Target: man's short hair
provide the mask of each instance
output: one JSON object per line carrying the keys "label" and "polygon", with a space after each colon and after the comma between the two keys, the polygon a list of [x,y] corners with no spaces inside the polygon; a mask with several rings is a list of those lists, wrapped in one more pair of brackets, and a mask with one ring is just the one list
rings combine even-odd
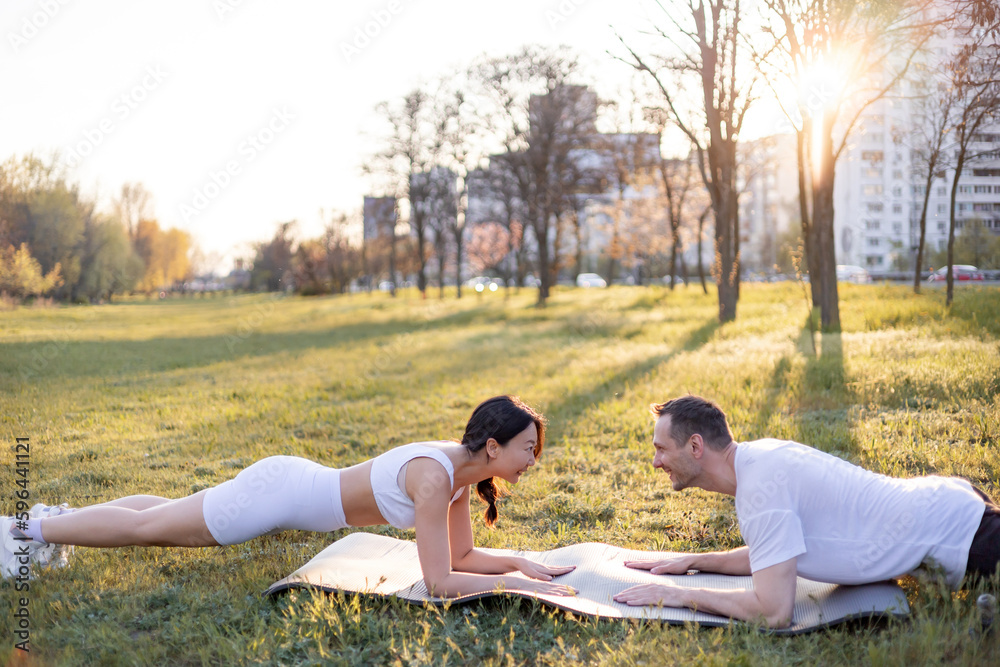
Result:
{"label": "man's short hair", "polygon": [[713,402],[695,395],[690,395],[670,400],[664,403],[651,405],[651,412],[658,417],[670,415],[670,435],[680,447],[694,434],[700,434],[706,445],[715,450],[723,450],[733,439],[725,414],[720,407]]}

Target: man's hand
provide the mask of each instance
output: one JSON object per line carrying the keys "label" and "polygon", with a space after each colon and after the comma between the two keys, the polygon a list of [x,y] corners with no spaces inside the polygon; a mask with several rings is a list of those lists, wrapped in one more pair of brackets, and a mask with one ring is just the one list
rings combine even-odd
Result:
{"label": "man's hand", "polygon": [[641,560],[625,561],[625,566],[629,568],[647,570],[652,574],[684,574],[694,569],[694,555],[686,553],[678,553],[664,559],[656,560]]}
{"label": "man's hand", "polygon": [[679,593],[684,589],[672,583],[658,583],[656,584],[642,584],[627,589],[614,596],[614,601],[632,606],[643,606],[647,605],[673,607],[683,607],[684,605],[678,598]]}

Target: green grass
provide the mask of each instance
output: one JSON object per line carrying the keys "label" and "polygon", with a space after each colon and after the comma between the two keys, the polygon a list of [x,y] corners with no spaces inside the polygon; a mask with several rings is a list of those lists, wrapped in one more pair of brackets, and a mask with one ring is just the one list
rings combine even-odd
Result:
{"label": "green grass", "polygon": [[[31,490],[38,501],[88,504],[135,493],[182,496],[228,479],[242,467],[267,454],[296,454],[338,467],[353,464],[402,442],[458,436],[477,401],[497,393],[516,393],[546,413],[551,425],[543,459],[501,504],[499,525],[490,531],[475,519],[477,545],[543,550],[587,540],[643,549],[707,550],[741,545],[731,499],[698,491],[671,492],[667,480],[652,467],[650,403],[690,391],[712,397],[726,408],[738,440],[772,436],[801,440],[877,471],[902,476],[929,474],[962,475],[1000,496],[1000,290],[961,288],[950,310],[936,290],[917,297],[905,288],[842,285],[843,333],[810,337],[801,289],[793,285],[745,285],[736,322],[718,326],[716,301],[694,289],[626,288],[557,291],[546,309],[533,308],[533,293],[422,301],[412,292],[309,299],[259,295],[10,311],[0,314],[0,419],[3,513],[12,511],[14,437],[31,438]],[[46,572],[31,584],[32,655],[44,663],[287,663],[335,661],[411,664],[656,663],[756,664],[1000,662],[1000,638],[969,639],[976,590],[953,595],[908,581],[913,620],[874,627],[862,624],[793,638],[774,637],[743,626],[714,629],[578,619],[531,602],[504,600],[442,610],[354,597],[327,597],[301,592],[272,602],[258,593],[342,535],[291,532],[231,547],[197,550],[151,548],[78,549],[69,568]],[[9,582],[0,585],[0,637],[9,638],[15,593]],[[370,531],[411,539],[412,533],[381,526]],[[0,645],[0,659],[10,659],[13,641]]]}

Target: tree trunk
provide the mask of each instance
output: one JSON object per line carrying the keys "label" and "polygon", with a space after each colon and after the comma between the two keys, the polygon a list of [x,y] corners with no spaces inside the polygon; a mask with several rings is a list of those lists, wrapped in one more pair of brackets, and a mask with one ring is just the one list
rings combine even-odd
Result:
{"label": "tree trunk", "polygon": [[445,285],[446,243],[444,243],[443,238],[439,238],[437,245],[438,268],[439,270],[439,300],[444,298]]}
{"label": "tree trunk", "polygon": [[715,234],[716,246],[716,265],[715,272],[717,281],[720,323],[733,321],[736,316],[736,308],[738,297],[738,265],[736,261],[734,249],[734,231],[733,227],[734,213],[732,209],[735,199],[733,195],[732,188],[726,187],[722,193],[722,205],[717,217]]}
{"label": "tree trunk", "polygon": [[576,246],[575,271],[576,275],[573,278],[577,278],[581,272],[583,272],[582,264],[583,260],[583,247],[582,228],[583,230],[582,217],[579,211],[577,213],[575,223],[575,236]]}
{"label": "tree trunk", "polygon": [[456,248],[456,298],[460,299],[462,296],[462,268],[463,246],[463,238],[464,226],[462,227],[456,227],[453,229]]}
{"label": "tree trunk", "polygon": [[926,220],[928,205],[933,179],[934,169],[936,166],[936,155],[933,155],[929,161],[928,171],[919,222],[920,232],[916,260],[916,265],[914,273],[914,294],[920,294],[921,277],[926,239]]}
{"label": "tree trunk", "polygon": [[609,286],[614,279],[616,271],[616,258],[615,256],[618,251],[619,241],[619,235],[617,214],[612,223],[612,237],[610,245],[608,249],[609,259],[608,265],[607,280]]}
{"label": "tree trunk", "polygon": [[698,227],[697,262],[697,268],[701,286],[704,294],[708,294],[706,279],[703,261],[703,249],[704,227],[704,223],[711,209],[706,207],[699,218]]}
{"label": "tree trunk", "polygon": [[960,138],[957,158],[951,191],[949,211],[949,231],[947,251],[946,294],[946,305],[950,306],[953,301],[953,282],[954,278],[953,269],[956,220],[955,221],[956,198],[958,186],[965,160],[965,153],[964,146],[966,142]]}
{"label": "tree trunk", "polygon": [[[802,129],[796,131],[797,154],[798,162],[797,169],[800,215],[804,256],[806,261],[806,269],[811,277],[819,265],[818,250],[818,243],[814,235],[814,222],[811,217],[809,207],[810,195],[808,186],[809,170],[809,163],[807,151],[807,144],[808,136],[811,132],[811,121],[805,117],[802,122]],[[810,279],[810,295],[814,306],[820,302],[820,281]]]}
{"label": "tree trunk", "polygon": [[673,291],[675,287],[675,276],[677,276],[676,266],[677,262],[677,254],[678,234],[675,227],[672,234],[672,242],[670,264],[670,281],[669,286],[671,291]]}
{"label": "tree trunk", "polygon": [[396,273],[395,269],[396,261],[396,237],[395,232],[393,229],[390,245],[389,272],[390,292],[392,297],[396,297]]}
{"label": "tree trunk", "polygon": [[824,331],[840,331],[839,304],[836,276],[836,257],[834,223],[834,204],[835,162],[832,139],[833,121],[832,115],[828,114],[823,116],[820,155],[812,157],[819,160],[819,172],[812,185],[813,204],[812,208],[815,246],[819,265],[814,269],[810,267],[811,282],[819,282],[819,303],[821,314],[821,326]]}
{"label": "tree trunk", "polygon": [[547,221],[541,221],[534,227],[538,248],[538,269],[539,291],[537,305],[540,307],[544,307],[549,296],[550,292],[549,257],[549,249],[547,240],[548,232],[548,226]]}
{"label": "tree trunk", "polygon": [[426,264],[427,260],[426,251],[426,241],[424,233],[423,222],[418,213],[414,213],[413,216],[416,220],[415,228],[417,232],[418,269],[417,280],[417,285],[421,295],[421,298],[426,299],[427,280],[426,277]]}

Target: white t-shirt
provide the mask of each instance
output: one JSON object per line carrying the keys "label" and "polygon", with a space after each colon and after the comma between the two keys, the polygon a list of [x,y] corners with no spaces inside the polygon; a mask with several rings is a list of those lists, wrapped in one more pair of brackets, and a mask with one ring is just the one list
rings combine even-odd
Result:
{"label": "white t-shirt", "polygon": [[969,550],[986,505],[965,480],[933,476],[909,479],[893,478],[877,474],[802,444],[772,439],[738,443],[734,460],[737,483],[735,501],[740,530],[750,553],[751,571],[757,571],[796,557],[798,575],[814,580],[842,584],[860,584],[896,578],[925,566],[943,568],[949,585],[957,590],[965,573]]}

